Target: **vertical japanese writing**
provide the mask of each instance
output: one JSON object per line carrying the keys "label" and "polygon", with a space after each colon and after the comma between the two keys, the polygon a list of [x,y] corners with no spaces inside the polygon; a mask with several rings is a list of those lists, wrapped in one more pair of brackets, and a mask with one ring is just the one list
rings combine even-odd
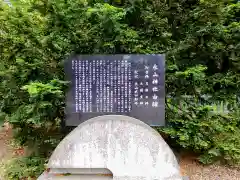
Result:
{"label": "vertical japanese writing", "polygon": [[[84,121],[89,118],[105,114],[122,114],[138,118],[143,120],[148,118],[150,124],[157,124],[159,119],[164,119],[164,65],[161,61],[162,59],[156,56],[151,57],[151,55],[146,56],[132,55],[94,56],[89,56],[81,55],[67,64],[67,71],[70,72],[68,77],[72,77],[72,85],[74,85],[74,89],[71,89],[67,95],[68,101],[75,105],[68,108],[66,112],[76,113],[69,117],[74,118],[78,121]],[[77,117],[78,113],[81,114],[80,118]],[[161,116],[160,118],[156,116]]]}
{"label": "vertical japanese writing", "polygon": [[120,73],[121,67],[120,69],[121,62],[117,61],[117,112],[121,112],[121,91],[120,86],[121,88],[121,71]]}
{"label": "vertical japanese writing", "polygon": [[149,89],[148,83],[149,79],[149,66],[148,65],[144,65],[144,69],[145,73],[144,77],[145,81],[144,88],[144,95],[145,93],[144,100],[144,105],[147,106],[149,105],[148,95]]}
{"label": "vertical japanese writing", "polygon": [[127,112],[128,110],[128,90],[129,92],[128,87],[128,64],[127,60],[124,60],[124,89],[125,87],[124,92],[124,98],[125,96],[124,101],[124,112]]}
{"label": "vertical japanese writing", "polygon": [[88,95],[89,93],[89,112],[92,112],[92,89],[93,75],[93,67],[92,69],[93,65],[93,62],[91,61],[90,60],[88,68],[89,74],[89,88],[88,93],[89,91]]}
{"label": "vertical japanese writing", "polygon": [[139,97],[140,101],[139,104],[142,105],[144,104],[143,93],[144,95],[143,91],[144,93],[143,84],[144,83],[140,82],[140,90],[139,88],[140,95],[140,99]]}
{"label": "vertical japanese writing", "polygon": [[128,62],[128,110],[130,113],[131,109],[131,97],[132,99],[131,94],[132,90],[131,81],[131,64],[132,63]]}
{"label": "vertical japanese writing", "polygon": [[106,83],[107,87],[107,104],[108,102],[107,108],[107,112],[111,112],[111,97],[112,99],[111,95],[111,91],[110,87],[111,81],[111,74],[110,65],[108,62],[107,69],[107,85]]}
{"label": "vertical japanese writing", "polygon": [[80,64],[82,65],[81,68],[82,79],[83,83],[81,84],[83,84],[82,89],[82,111],[85,112],[86,110],[85,111],[86,107],[86,94],[85,96],[86,88],[86,79],[85,75],[86,71],[85,67],[85,63],[84,62],[86,61],[84,61]]}
{"label": "vertical japanese writing", "polygon": [[100,72],[99,73],[100,79],[100,83],[99,81],[100,85],[100,88],[98,93],[100,94],[100,112],[103,112],[103,97],[104,99],[103,94],[103,73],[102,64],[102,60],[99,60],[99,66]]}
{"label": "vertical japanese writing", "polygon": [[104,66],[104,62],[101,60],[102,61],[101,65],[102,73],[101,77],[102,75],[102,90],[101,91],[103,96],[102,97],[103,102],[102,105],[102,112],[106,112],[106,70]]}
{"label": "vertical japanese writing", "polygon": [[110,70],[108,71],[112,72],[110,74],[110,80],[109,84],[110,92],[110,112],[113,112],[113,108],[114,94],[113,96],[114,92],[114,86],[113,88],[114,82],[114,76],[113,63],[114,62],[110,61]]}
{"label": "vertical japanese writing", "polygon": [[[105,67],[106,73],[105,74],[106,78],[105,76],[106,80],[105,84],[106,90],[106,103],[105,101],[106,105],[105,104],[106,108],[105,111],[107,112],[111,111],[109,109],[110,102],[109,101],[110,96],[109,89],[109,74],[110,76],[109,70],[109,66],[107,65]],[[109,63],[105,63],[107,64]]]}
{"label": "vertical japanese writing", "polygon": [[[93,104],[94,100],[93,89],[94,87],[93,86],[95,85],[96,81],[96,62],[94,59],[92,62],[92,67],[91,65],[92,71],[92,77],[91,92],[91,112],[95,111],[94,110]],[[96,104],[96,101],[95,102]]]}
{"label": "vertical japanese writing", "polygon": [[82,84],[81,79],[82,81],[81,67],[80,63],[76,62],[77,71],[78,77],[77,75],[78,79],[78,83],[77,88],[78,86],[78,93],[77,91],[78,97],[78,107],[79,105],[78,110],[80,110],[82,111],[82,101],[81,103],[82,97]]}
{"label": "vertical japanese writing", "polygon": [[76,112],[79,112],[79,89],[78,84],[79,86],[78,80],[79,76],[78,71],[78,65],[76,60],[73,60],[72,65],[72,67],[75,73],[75,88],[76,86],[75,91],[75,101],[76,105],[75,108]]}
{"label": "vertical japanese writing", "polygon": [[110,72],[109,63],[107,63],[106,68],[106,91],[107,91],[106,95],[107,101],[106,100],[107,105],[106,112],[110,112],[110,100],[111,96],[110,93],[111,95],[110,90],[110,79],[111,73]]}
{"label": "vertical japanese writing", "polygon": [[89,65],[88,60],[85,60],[85,74],[86,78],[85,80],[86,84],[85,82],[85,87],[86,87],[84,95],[85,97],[85,101],[86,103],[85,105],[86,109],[85,107],[85,112],[88,112],[89,110]]}
{"label": "vertical japanese writing", "polygon": [[[116,105],[117,101],[117,97],[118,99],[117,94],[117,61],[115,58],[114,63],[114,69],[113,74],[114,72],[114,78],[113,76],[114,80],[114,85],[113,83],[114,89],[114,100],[115,108],[116,108],[118,107]],[[116,111],[117,109],[114,110]]]}
{"label": "vertical japanese writing", "polygon": [[157,72],[158,68],[157,64],[154,64],[152,69],[153,69],[152,85],[153,86],[152,89],[153,94],[152,99],[152,107],[157,107],[159,106],[158,101],[158,96],[156,94],[158,91],[158,74]]}
{"label": "vertical japanese writing", "polygon": [[137,105],[138,105],[139,101],[138,97],[139,99],[139,91],[138,93],[139,87],[138,81],[139,77],[139,72],[136,70],[134,70],[134,83],[135,81],[134,86],[134,104]]}
{"label": "vertical japanese writing", "polygon": [[97,112],[100,112],[100,97],[99,93],[100,89],[100,82],[99,84],[100,80],[100,76],[99,78],[100,73],[99,66],[99,60],[95,60],[96,64],[96,102],[97,106],[96,104],[97,108]]}
{"label": "vertical japanese writing", "polygon": [[120,108],[121,106],[120,112],[124,112],[124,104],[125,106],[124,101],[124,97],[125,99],[124,92],[124,74],[125,76],[124,67],[124,62],[125,61],[121,60],[120,69],[121,83],[120,87],[121,89],[121,95]]}

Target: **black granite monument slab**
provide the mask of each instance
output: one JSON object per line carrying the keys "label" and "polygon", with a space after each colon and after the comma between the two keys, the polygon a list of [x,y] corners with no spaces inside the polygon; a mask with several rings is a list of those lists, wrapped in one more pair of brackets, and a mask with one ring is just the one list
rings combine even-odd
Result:
{"label": "black granite monument slab", "polygon": [[77,126],[81,123],[93,117],[110,114],[115,114],[131,116],[140,120],[151,126],[165,126],[165,59],[164,55],[78,55],[80,56],[75,56],[68,60],[65,65],[65,72],[67,80],[71,82],[69,90],[66,96],[67,98],[65,126]]}

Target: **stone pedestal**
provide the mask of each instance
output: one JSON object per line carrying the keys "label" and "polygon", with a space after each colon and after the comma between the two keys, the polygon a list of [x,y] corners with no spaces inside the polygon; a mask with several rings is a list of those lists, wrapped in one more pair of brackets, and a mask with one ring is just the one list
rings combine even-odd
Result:
{"label": "stone pedestal", "polygon": [[[48,164],[49,172],[44,172],[37,180],[45,180],[62,179],[66,180],[75,179],[93,179],[100,180],[104,179],[123,180],[178,180],[182,179],[180,175],[179,168],[177,160],[172,151],[167,144],[159,134],[159,133],[144,123],[136,119],[130,117],[118,115],[106,115],[93,118],[81,124],[73,130],[70,134],[65,137],[52,154]],[[54,176],[59,173],[70,173],[70,176],[60,177]]]}

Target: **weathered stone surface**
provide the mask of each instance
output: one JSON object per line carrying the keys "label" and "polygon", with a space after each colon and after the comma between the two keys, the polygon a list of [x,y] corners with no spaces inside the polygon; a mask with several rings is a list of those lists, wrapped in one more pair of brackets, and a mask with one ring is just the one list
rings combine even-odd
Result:
{"label": "weathered stone surface", "polygon": [[114,180],[181,180],[179,170],[178,163],[172,151],[160,135],[154,129],[142,122],[136,119],[130,117],[118,115],[107,115],[93,118],[81,124],[70,133],[58,146],[53,153],[49,161],[48,167],[56,171],[63,171],[63,168],[70,173],[68,169],[85,168],[91,169],[94,168],[104,168],[108,169],[112,172]]}
{"label": "weathered stone surface", "polygon": [[44,175],[44,173],[42,176],[37,179],[40,180],[111,180],[114,178],[110,177],[102,176],[86,175],[79,175],[63,176],[55,176],[52,174],[48,174]]}

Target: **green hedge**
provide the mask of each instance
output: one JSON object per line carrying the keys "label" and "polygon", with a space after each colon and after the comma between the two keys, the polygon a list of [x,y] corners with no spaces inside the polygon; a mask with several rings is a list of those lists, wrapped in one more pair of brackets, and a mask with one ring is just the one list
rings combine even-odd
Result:
{"label": "green hedge", "polygon": [[[239,117],[237,113],[239,109],[236,99],[239,92],[240,48],[240,3],[234,3],[216,0],[185,1],[181,0],[162,1],[158,0],[113,1],[106,3],[100,0],[96,1],[78,0],[23,0],[21,1],[12,1],[13,6],[9,7],[6,3],[0,2],[0,97],[0,117],[13,125],[17,142],[24,146],[28,146],[32,153],[28,160],[21,161],[30,163],[29,171],[11,171],[8,175],[8,179],[22,178],[39,174],[43,169],[34,166],[42,165],[42,160],[47,158],[62,137],[59,131],[59,123],[64,116],[64,96],[68,82],[64,81],[63,61],[73,53],[82,54],[121,54],[125,53],[146,54],[165,53],[167,58],[166,65],[166,119],[169,126],[158,129],[167,135],[173,144],[185,149],[189,149],[198,153],[201,162],[208,163],[220,160],[229,163],[238,163],[240,159]],[[228,113],[212,113],[213,104],[219,102],[228,103]],[[203,94],[212,98],[204,99]],[[184,104],[184,108],[180,108],[179,104]],[[186,97],[191,95],[191,99]]]}

